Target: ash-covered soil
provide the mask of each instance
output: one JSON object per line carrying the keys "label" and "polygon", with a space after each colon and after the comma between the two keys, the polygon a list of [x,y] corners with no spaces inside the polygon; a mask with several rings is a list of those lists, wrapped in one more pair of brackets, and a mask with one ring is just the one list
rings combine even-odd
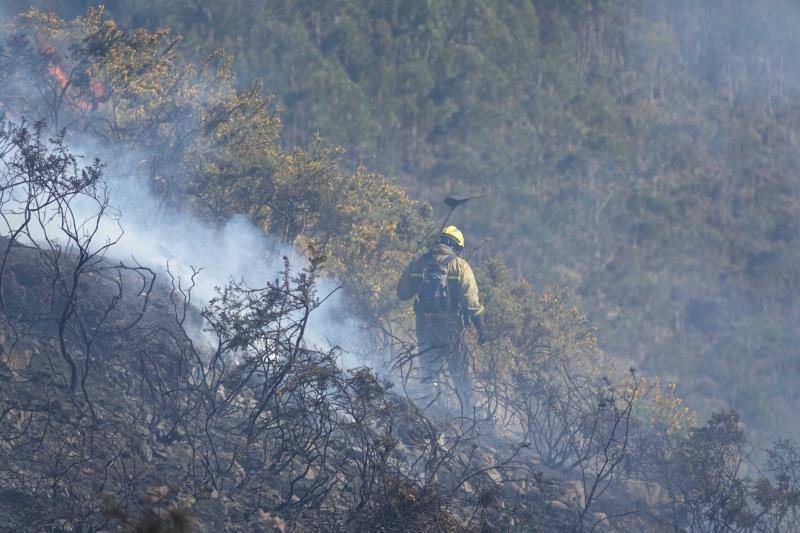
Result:
{"label": "ash-covered soil", "polygon": [[426,414],[366,368],[342,373],[325,354],[292,346],[297,334],[261,324],[275,359],[253,365],[234,363],[230,351],[215,351],[213,332],[201,333],[201,314],[169,279],[143,268],[125,268],[102,260],[76,273],[75,257],[55,257],[52,253],[16,245],[10,252],[2,280],[3,310],[0,319],[0,527],[9,531],[190,530],[211,531],[571,531],[582,528],[603,531],[668,531],[657,515],[666,501],[657,484],[626,482],[608,492],[581,516],[586,497],[582,484],[545,467],[523,443],[513,443],[488,423],[457,418],[437,408]]}

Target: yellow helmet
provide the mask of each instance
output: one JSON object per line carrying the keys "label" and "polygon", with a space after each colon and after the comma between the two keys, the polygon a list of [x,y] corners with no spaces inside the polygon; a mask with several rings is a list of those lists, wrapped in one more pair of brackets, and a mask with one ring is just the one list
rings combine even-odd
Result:
{"label": "yellow helmet", "polygon": [[465,243],[463,235],[461,231],[455,226],[447,226],[440,232],[440,237],[446,237],[454,242],[461,248],[463,248]]}

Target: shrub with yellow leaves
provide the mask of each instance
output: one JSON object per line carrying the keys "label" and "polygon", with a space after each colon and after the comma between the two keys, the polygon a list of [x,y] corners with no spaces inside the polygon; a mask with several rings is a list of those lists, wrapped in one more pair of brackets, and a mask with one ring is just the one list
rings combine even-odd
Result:
{"label": "shrub with yellow leaves", "polygon": [[[266,233],[303,249],[313,262],[342,281],[354,315],[361,317],[375,338],[398,349],[407,349],[413,337],[410,306],[396,302],[394,287],[404,267],[429,244],[424,240],[437,232],[430,205],[412,199],[394,178],[371,171],[362,165],[347,171],[340,160],[342,149],[325,143],[318,135],[308,147],[283,148],[279,111],[258,85],[246,91],[238,90],[232,68],[233,58],[218,50],[197,66],[186,62],[179,52],[180,39],[166,30],[124,32],[97,7],[82,17],[67,21],[33,8],[4,30],[16,58],[10,81],[0,94],[3,107],[21,116],[46,118],[52,126],[87,135],[100,142],[144,155],[141,177],[168,205],[190,210],[219,225],[234,215],[246,215]],[[529,441],[545,463],[563,469],[585,468],[599,442],[628,442],[627,423],[623,441],[612,421],[635,414],[637,432],[679,436],[695,423],[673,389],[622,371],[598,349],[595,329],[571,302],[567,289],[551,286],[537,293],[528,282],[514,275],[501,260],[485,260],[476,269],[493,342],[471,352],[478,405],[496,420],[504,420],[512,432]],[[33,82],[42,88],[38,93],[23,90]]]}

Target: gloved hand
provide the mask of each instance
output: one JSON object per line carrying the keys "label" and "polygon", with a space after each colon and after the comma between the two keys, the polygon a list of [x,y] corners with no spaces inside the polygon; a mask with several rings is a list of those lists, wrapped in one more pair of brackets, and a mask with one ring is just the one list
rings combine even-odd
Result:
{"label": "gloved hand", "polygon": [[474,314],[470,317],[475,327],[478,334],[478,343],[481,345],[488,341],[488,336],[484,324],[482,316],[478,314]]}

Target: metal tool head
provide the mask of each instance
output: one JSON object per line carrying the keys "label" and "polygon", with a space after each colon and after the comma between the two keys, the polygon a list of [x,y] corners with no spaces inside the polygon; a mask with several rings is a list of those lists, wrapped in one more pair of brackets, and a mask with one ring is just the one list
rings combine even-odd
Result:
{"label": "metal tool head", "polygon": [[451,209],[454,209],[472,199],[480,198],[486,196],[482,192],[481,194],[471,195],[449,196],[444,199],[444,204]]}

